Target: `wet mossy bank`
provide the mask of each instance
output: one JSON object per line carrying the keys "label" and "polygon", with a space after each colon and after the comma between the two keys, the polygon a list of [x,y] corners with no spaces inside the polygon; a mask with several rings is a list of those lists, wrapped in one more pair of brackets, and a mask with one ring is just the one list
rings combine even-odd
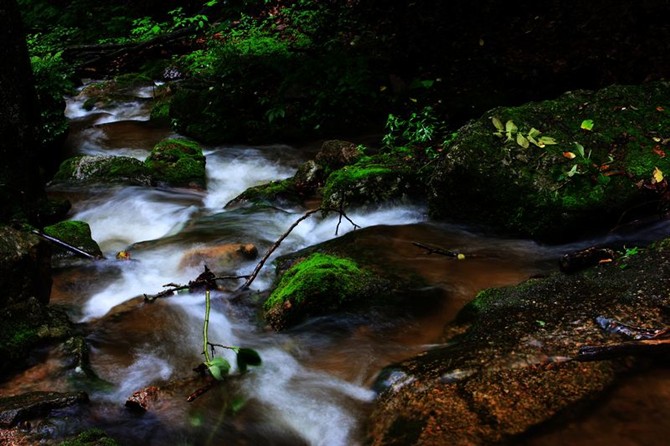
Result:
{"label": "wet mossy bank", "polygon": [[[446,327],[443,346],[387,368],[378,379],[376,387],[381,393],[370,422],[369,436],[371,444],[493,444],[514,442],[531,428],[576,413],[603,395],[624,373],[650,360],[613,355],[609,360],[585,361],[580,349],[587,346],[605,347],[632,340],[613,328],[617,323],[652,331],[666,328],[670,322],[670,243],[667,239],[634,256],[623,256],[613,262],[573,275],[556,273],[546,278],[532,279],[517,286],[483,291],[462,310],[457,321]],[[664,354],[660,350],[650,358],[662,359]]]}
{"label": "wet mossy bank", "polygon": [[[665,155],[670,146],[670,82],[656,82],[635,86],[614,85],[602,90],[568,92],[555,99],[525,104],[517,107],[497,107],[467,124],[441,142],[432,140],[430,147],[411,141],[401,144],[386,144],[381,148],[357,146],[357,155],[332,166],[318,158],[305,163],[292,178],[255,187],[240,195],[233,203],[251,202],[300,204],[309,199],[319,199],[323,208],[373,207],[394,202],[427,202],[431,218],[473,225],[487,231],[556,243],[580,239],[593,234],[606,232],[621,224],[663,214],[670,207],[666,174],[670,174],[670,157]],[[356,147],[354,143],[338,142],[341,147]]]}
{"label": "wet mossy bank", "polygon": [[591,233],[607,231],[619,223],[641,216],[662,213],[667,207],[665,172],[670,173],[670,158],[666,157],[670,139],[670,82],[657,82],[636,86],[612,86],[599,91],[582,91],[568,92],[553,100],[529,103],[518,107],[498,107],[461,128],[453,141],[441,152],[428,183],[430,212],[433,217],[481,225],[494,230],[551,242],[574,240]]}

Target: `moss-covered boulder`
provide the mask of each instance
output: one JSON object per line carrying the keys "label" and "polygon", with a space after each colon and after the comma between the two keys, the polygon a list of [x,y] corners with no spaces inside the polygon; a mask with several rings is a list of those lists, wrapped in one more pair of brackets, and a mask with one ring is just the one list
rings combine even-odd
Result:
{"label": "moss-covered boulder", "polygon": [[414,273],[391,262],[379,255],[367,229],[360,229],[331,240],[279,258],[275,261],[277,274],[272,290],[264,305],[265,319],[277,331],[288,328],[314,317],[347,313],[365,315],[377,319],[411,317],[439,304],[442,296],[437,290],[427,286],[426,282]]}
{"label": "moss-covered boulder", "polygon": [[5,226],[0,226],[0,290],[0,308],[22,302],[30,298],[34,298],[39,302],[46,304],[49,300],[52,281],[51,276],[51,248],[48,242],[34,235]]}
{"label": "moss-covered boulder", "polygon": [[391,152],[360,158],[355,164],[344,167],[335,171],[329,175],[323,188],[322,206],[330,208],[372,206],[390,202],[399,202],[421,199],[423,188],[419,179],[419,174],[413,165],[406,160],[401,152]]}
{"label": "moss-covered boulder", "polygon": [[265,205],[282,206],[298,205],[302,203],[303,198],[298,192],[295,186],[295,182],[293,178],[281,179],[255,186],[249,188],[226,204],[224,208],[231,209],[243,206],[261,206]]}
{"label": "moss-covered boulder", "polygon": [[669,323],[667,310],[670,300],[670,245],[667,241],[636,255],[622,256],[614,262],[572,275],[557,273],[543,279],[532,279],[517,286],[482,291],[461,313],[457,321],[447,327],[443,346],[387,368],[380,376],[376,385],[381,394],[371,419],[369,434],[372,444],[487,444],[512,443],[534,426],[587,407],[587,403],[603,396],[621,374],[640,362],[615,355],[596,361],[580,352],[584,346],[612,346],[626,340],[615,321],[641,328],[640,333],[663,328]]}
{"label": "moss-covered boulder", "polygon": [[144,162],[149,169],[155,181],[175,187],[190,187],[205,188],[206,182],[205,157],[200,146],[197,142],[184,139],[167,139],[158,143]]}
{"label": "moss-covered boulder", "polygon": [[[102,253],[100,248],[96,241],[92,238],[90,227],[87,222],[79,221],[70,220],[60,222],[44,228],[44,233],[50,236],[58,239],[95,257],[102,257]],[[71,251],[56,245],[53,249],[53,255],[58,259],[70,258],[77,255]]]}
{"label": "moss-covered boulder", "polygon": [[[487,225],[501,231],[551,241],[573,239],[586,233],[611,228],[628,210],[655,212],[668,204],[663,195],[668,185],[663,175],[670,172],[670,157],[665,156],[670,136],[670,82],[657,82],[639,86],[612,86],[599,91],[579,91],[569,92],[554,100],[494,109],[460,129],[457,136],[441,154],[429,183],[431,216]],[[651,200],[656,207],[638,207]]]}
{"label": "moss-covered boulder", "polygon": [[123,184],[147,186],[151,184],[151,172],[143,162],[131,157],[123,156],[94,156],[85,155],[69,158],[63,162],[52,180],[52,185],[89,183],[112,184]]}
{"label": "moss-covered boulder", "polygon": [[309,316],[317,316],[343,310],[358,299],[363,299],[375,290],[379,280],[371,272],[364,269],[351,259],[318,253],[314,253],[307,257],[298,261],[283,274],[277,285],[264,304],[265,317],[271,326],[277,330],[294,325]]}

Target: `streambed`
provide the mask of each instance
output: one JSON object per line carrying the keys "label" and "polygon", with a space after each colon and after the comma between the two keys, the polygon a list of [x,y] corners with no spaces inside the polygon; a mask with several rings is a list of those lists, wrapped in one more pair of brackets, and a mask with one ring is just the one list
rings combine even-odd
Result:
{"label": "streambed", "polygon": [[[595,243],[591,240],[569,246],[543,246],[527,240],[502,239],[476,233],[462,226],[430,221],[424,207],[412,204],[347,213],[362,231],[358,241],[390,263],[422,275],[441,298],[435,308],[396,320],[343,316],[317,318],[284,333],[276,333],[263,326],[250,304],[233,300],[233,293],[214,292],[209,336],[213,342],[256,348],[264,364],[187,404],[186,396],[197,388],[185,384],[167,389],[159,404],[143,416],[125,410],[124,401],[138,389],[192,376],[194,367],[202,361],[202,327],[205,308],[204,295],[181,294],[145,305],[140,296],[160,292],[167,283],[186,283],[201,273],[199,266],[183,266],[183,255],[191,249],[221,243],[254,243],[262,255],[305,210],[270,208],[224,210],[224,205],[248,187],[293,175],[299,164],[313,156],[313,151],[282,145],[265,146],[207,146],[207,191],[117,186],[52,189],[51,194],[67,197],[73,204],[70,219],[86,221],[107,259],[56,269],[51,302],[63,306],[87,334],[91,367],[101,381],[86,380],[83,375],[59,373],[63,358],[58,351],[45,352],[45,360],[0,386],[0,392],[40,390],[86,390],[92,404],[71,414],[70,422],[46,421],[36,428],[55,438],[92,426],[101,427],[124,445],[199,444],[278,444],[347,445],[363,443],[363,425],[376,397],[370,386],[379,372],[386,365],[415,355],[439,342],[444,325],[481,289],[518,283],[530,277],[555,271],[559,257],[565,252]],[[150,89],[140,89],[136,100],[86,112],[79,99],[71,98],[66,111],[73,124],[67,147],[70,154],[123,155],[144,159],[157,141],[175,134],[148,122]],[[282,244],[272,258],[333,238],[338,224],[337,217],[314,217],[300,224]],[[466,252],[465,261],[429,254],[413,245],[413,241]],[[251,288],[261,293],[270,287],[274,272],[269,262]],[[669,374],[655,371],[644,385],[663,387]],[[668,228],[663,223],[633,237],[651,239]],[[231,273],[250,274],[257,262],[249,259]],[[131,262],[115,260],[115,254],[123,249],[131,252]],[[339,227],[339,235],[355,229],[344,222]],[[588,427],[574,428],[589,433]]]}

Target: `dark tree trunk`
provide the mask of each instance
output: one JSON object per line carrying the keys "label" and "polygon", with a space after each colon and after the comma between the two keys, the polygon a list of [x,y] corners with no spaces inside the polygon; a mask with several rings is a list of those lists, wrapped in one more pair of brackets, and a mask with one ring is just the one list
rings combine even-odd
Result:
{"label": "dark tree trunk", "polygon": [[45,197],[43,182],[40,175],[36,130],[39,120],[39,114],[32,73],[24,33],[16,0],[0,0],[0,57],[3,67],[0,71],[0,224],[16,219],[38,224],[40,219],[38,210]]}

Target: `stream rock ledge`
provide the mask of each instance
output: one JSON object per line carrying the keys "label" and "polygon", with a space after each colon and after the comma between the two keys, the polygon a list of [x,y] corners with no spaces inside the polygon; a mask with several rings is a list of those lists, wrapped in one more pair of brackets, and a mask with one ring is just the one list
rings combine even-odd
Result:
{"label": "stream rock ledge", "polygon": [[629,326],[652,331],[667,328],[670,299],[670,241],[666,239],[633,256],[621,256],[614,261],[573,275],[558,273],[539,279],[533,279],[516,286],[483,291],[462,310],[455,322],[446,327],[444,345],[384,369],[374,386],[380,395],[369,424],[369,443],[373,445],[458,445],[514,443],[531,428],[549,421],[560,422],[566,414],[577,414],[604,394],[624,373],[664,355],[614,357],[606,360],[588,361],[578,352],[585,346],[611,347],[631,340],[610,330],[603,320],[618,321]]}

